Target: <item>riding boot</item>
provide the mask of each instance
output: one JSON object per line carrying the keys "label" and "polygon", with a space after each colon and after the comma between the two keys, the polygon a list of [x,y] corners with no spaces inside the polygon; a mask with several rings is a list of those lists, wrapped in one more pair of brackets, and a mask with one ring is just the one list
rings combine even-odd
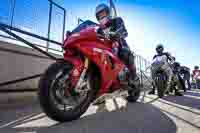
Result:
{"label": "riding boot", "polygon": [[[180,92],[179,88],[178,90],[179,86],[178,83],[176,82],[175,84],[176,86],[174,86],[174,89],[175,93],[173,93],[177,96],[182,96],[184,95]],[[178,88],[176,88],[177,85],[178,85]],[[182,85],[181,82],[180,85]],[[179,80],[178,78],[177,80]],[[185,88],[185,85],[184,86]]]}
{"label": "riding boot", "polygon": [[191,90],[191,84],[189,80],[187,80],[188,88],[188,90]]}

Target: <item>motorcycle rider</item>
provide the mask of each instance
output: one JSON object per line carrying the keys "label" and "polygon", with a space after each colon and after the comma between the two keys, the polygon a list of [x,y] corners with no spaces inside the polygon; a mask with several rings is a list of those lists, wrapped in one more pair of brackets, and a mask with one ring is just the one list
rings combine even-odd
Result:
{"label": "motorcycle rider", "polygon": [[200,77],[200,71],[199,66],[195,66],[193,71],[192,74],[192,81],[193,79],[196,83],[196,88],[199,89],[200,89],[200,80],[197,78]]}
{"label": "motorcycle rider", "polygon": [[[98,21],[101,24],[105,23],[105,21],[108,21],[110,23],[107,23],[106,28],[102,30],[107,30],[108,35],[107,35],[109,39],[117,41],[120,44],[119,49],[117,47],[117,54],[119,57],[126,65],[129,69],[131,74],[131,81],[130,79],[131,84],[135,84],[135,85],[139,83],[139,79],[136,75],[136,69],[134,61],[134,56],[131,52],[129,47],[125,39],[128,35],[127,31],[125,27],[124,22],[121,17],[117,17],[113,18],[111,16],[111,12],[109,7],[105,4],[101,4],[96,7],[96,11],[95,14]],[[115,50],[116,53],[116,49],[112,49]]]}
{"label": "motorcycle rider", "polygon": [[190,77],[190,68],[186,67],[187,66],[182,66],[180,72],[180,73],[184,75],[183,78],[186,83],[187,81],[187,84],[188,88],[186,89],[191,90]]}
{"label": "motorcycle rider", "polygon": [[[163,70],[165,70],[168,76],[167,89],[169,91],[170,91],[172,78],[173,78],[173,72],[168,63],[169,63],[169,61],[175,60],[175,57],[171,56],[168,52],[164,52],[164,46],[162,44],[158,44],[156,47],[156,51],[157,53],[158,54],[154,55],[153,60],[157,58],[158,57],[163,57],[165,59],[165,63],[162,67]],[[175,95],[179,96],[183,96],[182,95],[177,88],[176,90],[175,88]],[[151,91],[150,90],[149,94],[155,94],[155,87],[153,87]],[[154,74],[155,76],[154,70],[152,70],[152,75],[153,79],[155,77]]]}

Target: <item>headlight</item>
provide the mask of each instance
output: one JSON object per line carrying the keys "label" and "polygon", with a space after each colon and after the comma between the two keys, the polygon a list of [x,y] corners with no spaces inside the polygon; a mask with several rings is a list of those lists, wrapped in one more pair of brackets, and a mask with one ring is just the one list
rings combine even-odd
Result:
{"label": "headlight", "polygon": [[80,33],[75,33],[70,36],[72,37],[76,37],[80,36]]}

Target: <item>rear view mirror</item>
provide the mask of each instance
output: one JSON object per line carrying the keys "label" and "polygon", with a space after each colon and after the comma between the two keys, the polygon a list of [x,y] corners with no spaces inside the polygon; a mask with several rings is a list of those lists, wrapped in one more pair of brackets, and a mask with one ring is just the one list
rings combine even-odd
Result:
{"label": "rear view mirror", "polygon": [[71,34],[71,32],[69,31],[66,32],[66,37],[69,37]]}

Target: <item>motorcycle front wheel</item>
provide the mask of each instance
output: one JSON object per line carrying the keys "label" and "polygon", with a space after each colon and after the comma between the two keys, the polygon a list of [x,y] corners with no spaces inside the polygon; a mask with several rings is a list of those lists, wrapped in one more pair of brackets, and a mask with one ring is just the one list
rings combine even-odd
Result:
{"label": "motorcycle front wheel", "polygon": [[167,77],[163,74],[158,74],[155,79],[155,81],[158,93],[158,97],[161,98],[164,96],[164,93],[167,87]]}
{"label": "motorcycle front wheel", "polygon": [[70,87],[70,83],[69,76],[70,73],[73,68],[73,66],[65,61],[60,61],[51,65],[46,71],[41,78],[39,82],[39,93],[38,93],[40,104],[43,110],[47,116],[56,121],[63,122],[71,121],[80,118],[81,115],[87,110],[90,105],[90,104],[95,98],[98,88],[97,84],[96,83],[97,79],[92,69],[88,70],[85,80],[86,82],[87,91],[82,94],[80,93],[75,93],[74,88]]}

